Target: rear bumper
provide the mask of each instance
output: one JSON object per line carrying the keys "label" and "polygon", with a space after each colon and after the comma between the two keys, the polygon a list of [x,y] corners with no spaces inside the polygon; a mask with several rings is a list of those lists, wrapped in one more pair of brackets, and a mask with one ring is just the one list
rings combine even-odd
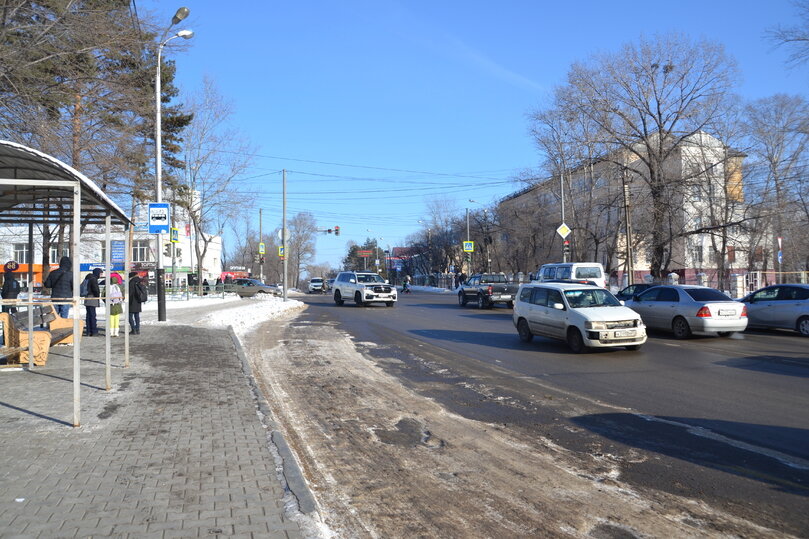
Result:
{"label": "rear bumper", "polygon": [[707,318],[700,318],[694,317],[688,319],[692,332],[703,333],[732,332],[742,332],[747,328],[748,324],[747,318],[735,319]]}

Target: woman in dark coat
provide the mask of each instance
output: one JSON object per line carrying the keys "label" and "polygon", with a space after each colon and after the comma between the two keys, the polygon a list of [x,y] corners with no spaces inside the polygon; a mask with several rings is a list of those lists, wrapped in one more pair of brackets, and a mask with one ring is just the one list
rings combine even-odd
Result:
{"label": "woman in dark coat", "polygon": [[129,322],[130,330],[130,334],[136,335],[140,335],[140,314],[142,311],[142,303],[139,298],[138,289],[139,286],[143,286],[142,281],[138,274],[135,272],[130,272],[129,276],[128,297]]}
{"label": "woman in dark coat", "polygon": [[[73,286],[72,263],[69,257],[64,256],[60,259],[59,268],[49,274],[42,286],[51,289],[51,299],[63,301],[72,299],[73,295]],[[63,318],[67,318],[69,313],[70,308],[69,304],[54,305],[57,314]]]}
{"label": "woman in dark coat", "polygon": [[[18,268],[18,264],[14,261],[10,261],[4,265],[5,272],[2,290],[2,299],[9,299],[13,300],[18,298],[21,288],[19,281],[15,278],[14,271]],[[12,305],[2,305],[2,312],[12,313],[16,313],[17,311],[16,307]]]}
{"label": "woman in dark coat", "polygon": [[98,335],[96,311],[99,306],[100,289],[98,280],[102,273],[102,269],[96,267],[92,272],[85,277],[88,282],[88,293],[84,302],[86,310],[86,336],[92,336]]}

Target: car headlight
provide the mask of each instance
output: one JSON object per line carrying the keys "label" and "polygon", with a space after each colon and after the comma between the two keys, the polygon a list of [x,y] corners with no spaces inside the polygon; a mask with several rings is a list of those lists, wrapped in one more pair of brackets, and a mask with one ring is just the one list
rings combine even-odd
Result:
{"label": "car headlight", "polygon": [[602,321],[589,321],[585,322],[585,329],[596,330],[606,330],[606,323]]}

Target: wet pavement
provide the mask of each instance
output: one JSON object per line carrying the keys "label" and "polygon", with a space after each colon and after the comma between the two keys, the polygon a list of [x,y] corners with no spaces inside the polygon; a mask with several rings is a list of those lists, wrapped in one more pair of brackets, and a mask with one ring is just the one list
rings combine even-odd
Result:
{"label": "wet pavement", "polygon": [[186,326],[142,326],[142,334],[131,337],[131,367],[123,368],[123,337],[112,338],[112,391],[104,391],[104,336],[82,340],[81,383],[81,427],[73,428],[73,349],[69,346],[52,347],[47,365],[31,371],[2,369],[0,376],[0,534],[4,537],[193,537],[220,536],[303,538],[298,521],[298,504],[283,476],[281,460],[270,440],[273,422],[246,372],[230,331]]}

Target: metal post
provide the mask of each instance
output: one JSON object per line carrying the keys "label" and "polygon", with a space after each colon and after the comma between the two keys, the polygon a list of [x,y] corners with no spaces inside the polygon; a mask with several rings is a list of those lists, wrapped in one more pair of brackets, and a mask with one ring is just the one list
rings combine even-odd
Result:
{"label": "metal post", "polygon": [[109,292],[112,284],[111,279],[112,268],[111,261],[111,240],[110,236],[111,220],[111,216],[109,213],[105,219],[105,262],[106,284],[102,302],[106,301],[105,311],[106,315],[105,342],[105,383],[107,392],[111,390],[111,325],[110,321],[111,315],[111,303],[109,299]]}
{"label": "metal post", "polygon": [[124,327],[124,368],[129,368],[130,364],[129,342],[130,338],[129,315],[129,275],[131,271],[131,263],[132,249],[134,229],[128,224],[125,227],[125,251],[123,289],[123,311],[122,316],[126,324]]}
{"label": "metal post", "polygon": [[[564,187],[564,169],[560,174],[560,190],[561,212],[561,224],[565,224],[565,210]],[[564,239],[563,242],[563,262],[566,263],[567,261],[567,252],[564,245]]]}
{"label": "metal post", "polygon": [[286,244],[287,238],[286,215],[286,170],[282,169],[282,174],[282,237],[281,242],[284,255],[283,260],[283,300],[287,301],[288,282],[287,275],[288,267],[287,260],[289,255]]}
{"label": "metal post", "polygon": [[[264,264],[262,258],[265,256],[259,253],[260,277],[261,282],[264,283]],[[260,207],[259,212],[259,245],[262,241],[262,210]]]}
{"label": "metal post", "polygon": [[74,406],[73,415],[73,427],[80,427],[80,394],[81,380],[80,371],[81,337],[79,305],[80,305],[79,293],[80,283],[80,260],[79,239],[81,208],[81,192],[80,185],[77,181],[73,191],[73,218],[71,234],[72,240],[71,250],[74,255],[72,270],[73,284],[73,295],[72,299],[73,315],[73,402]]}
{"label": "metal post", "polygon": [[[156,203],[162,203],[162,136],[161,113],[161,57],[163,47],[167,41],[159,43],[157,54],[155,93],[156,115],[155,120],[155,156],[156,178]],[[162,233],[157,233],[156,263],[157,297],[158,307],[158,321],[166,321],[165,287],[163,262],[162,257]]]}
{"label": "metal post", "polygon": [[33,238],[33,223],[29,223],[28,240],[28,254],[29,260],[28,269],[29,267],[28,276],[29,274],[28,282],[29,284],[28,289],[28,324],[29,362],[29,369],[34,369],[34,352],[35,348],[34,343],[33,320],[33,263],[34,259]]}

